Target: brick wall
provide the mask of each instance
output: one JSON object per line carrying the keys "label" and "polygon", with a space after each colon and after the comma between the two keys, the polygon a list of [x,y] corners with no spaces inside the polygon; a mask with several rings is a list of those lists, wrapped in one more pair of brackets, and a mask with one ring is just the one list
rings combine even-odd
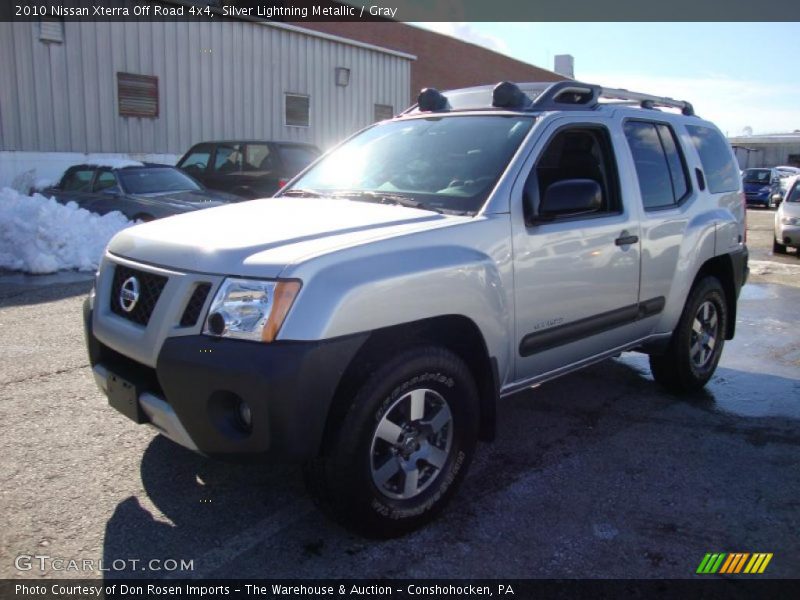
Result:
{"label": "brick wall", "polygon": [[421,88],[435,87],[441,90],[496,83],[505,80],[520,82],[543,81],[556,81],[566,79],[554,73],[514,59],[482,47],[440,34],[401,23],[391,22],[363,23],[347,22],[313,22],[294,25],[416,55],[418,59],[411,64],[411,98],[414,102]]}

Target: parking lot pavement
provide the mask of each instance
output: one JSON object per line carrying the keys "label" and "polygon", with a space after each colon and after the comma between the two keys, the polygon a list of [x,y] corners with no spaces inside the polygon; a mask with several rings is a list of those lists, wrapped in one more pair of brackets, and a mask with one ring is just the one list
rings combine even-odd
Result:
{"label": "parking lot pavement", "polygon": [[[800,452],[800,340],[796,328],[800,288],[753,283],[743,288],[736,340],[727,344],[719,371],[705,392],[687,400],[667,395],[650,379],[645,357],[630,353],[504,400],[499,408],[497,442],[482,445],[459,495],[438,522],[410,536],[386,542],[363,540],[330,523],[315,510],[304,491],[298,467],[229,465],[205,460],[132,423],[108,407],[92,381],[83,346],[79,307],[90,283],[84,277],[33,284],[0,278],[0,407],[0,510],[5,517],[0,537],[0,577],[156,576],[277,577],[691,577],[706,552],[774,552],[767,576],[800,577]],[[19,555],[98,561],[117,572],[40,570],[35,560],[30,571],[16,569]],[[194,561],[191,570],[173,572],[140,570],[150,559]]]}

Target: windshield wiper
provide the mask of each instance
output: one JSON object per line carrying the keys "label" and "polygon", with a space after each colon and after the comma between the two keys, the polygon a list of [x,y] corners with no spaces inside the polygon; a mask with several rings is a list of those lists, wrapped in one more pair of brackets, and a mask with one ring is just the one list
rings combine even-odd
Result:
{"label": "windshield wiper", "polygon": [[331,195],[334,197],[338,197],[358,199],[365,199],[378,202],[382,204],[390,204],[430,211],[441,214],[445,213],[442,209],[431,207],[420,201],[392,192],[366,191],[348,191],[336,192]]}
{"label": "windshield wiper", "polygon": [[281,196],[307,197],[323,197],[323,194],[315,190],[298,188],[293,188],[282,193]]}

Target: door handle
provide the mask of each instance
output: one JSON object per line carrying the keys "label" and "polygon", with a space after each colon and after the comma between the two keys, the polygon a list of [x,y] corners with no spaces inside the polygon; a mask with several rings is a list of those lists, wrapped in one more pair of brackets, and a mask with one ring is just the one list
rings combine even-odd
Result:
{"label": "door handle", "polygon": [[620,237],[615,240],[615,244],[618,246],[624,246],[634,244],[638,242],[639,238],[635,235],[629,235],[627,231],[623,231]]}

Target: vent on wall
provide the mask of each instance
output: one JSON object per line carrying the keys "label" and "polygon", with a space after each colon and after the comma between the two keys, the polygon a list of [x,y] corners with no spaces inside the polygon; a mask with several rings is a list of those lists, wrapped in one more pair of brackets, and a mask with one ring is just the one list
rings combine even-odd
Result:
{"label": "vent on wall", "polygon": [[305,95],[291,94],[286,93],[285,96],[285,126],[292,126],[308,127],[310,124],[310,97]]}
{"label": "vent on wall", "polygon": [[63,21],[59,19],[42,19],[39,23],[39,40],[48,43],[63,43],[64,39],[63,26]]}
{"label": "vent on wall", "polygon": [[158,78],[154,76],[117,72],[119,115],[125,117],[157,118],[159,114]]}

